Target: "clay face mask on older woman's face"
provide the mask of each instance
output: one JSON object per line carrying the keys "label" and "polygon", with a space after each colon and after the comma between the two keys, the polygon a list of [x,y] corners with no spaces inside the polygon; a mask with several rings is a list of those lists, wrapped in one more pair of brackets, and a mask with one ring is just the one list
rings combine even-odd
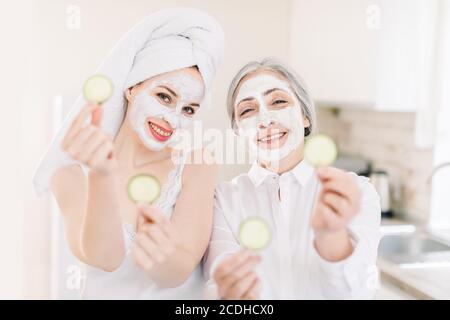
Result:
{"label": "clay face mask on older woman's face", "polygon": [[130,116],[132,126],[139,136],[142,142],[151,150],[158,151],[176,141],[176,135],[180,129],[186,129],[190,126],[202,100],[204,95],[204,87],[200,76],[197,77],[192,74],[192,70],[181,70],[158,76],[153,80],[141,91],[136,96],[134,100]]}
{"label": "clay face mask on older woman's face", "polygon": [[240,135],[244,135],[248,140],[250,144],[251,151],[255,153],[258,159],[269,163],[276,163],[280,161],[301,145],[304,139],[303,117],[301,108],[297,98],[286,82],[270,74],[261,74],[244,81],[239,89],[236,98],[236,105],[235,109],[237,125]]}

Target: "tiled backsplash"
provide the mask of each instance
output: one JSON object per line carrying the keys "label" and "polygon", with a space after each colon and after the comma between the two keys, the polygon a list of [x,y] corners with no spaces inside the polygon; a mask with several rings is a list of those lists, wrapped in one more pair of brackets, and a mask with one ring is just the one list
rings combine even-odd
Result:
{"label": "tiled backsplash", "polygon": [[417,148],[414,143],[414,131],[415,117],[414,113],[383,112],[358,109],[339,109],[317,108],[317,115],[320,132],[327,133],[335,139],[342,154],[360,156],[366,159],[371,160],[375,169],[384,169],[389,173],[392,207],[398,216],[403,216],[409,220],[416,222],[425,222],[429,216],[430,198],[430,185],[427,181],[432,169],[433,148]]}

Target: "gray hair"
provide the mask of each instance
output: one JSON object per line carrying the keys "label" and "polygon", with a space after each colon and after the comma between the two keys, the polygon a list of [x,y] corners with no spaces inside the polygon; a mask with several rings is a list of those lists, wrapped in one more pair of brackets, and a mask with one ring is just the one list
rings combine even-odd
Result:
{"label": "gray hair", "polygon": [[235,128],[236,123],[235,110],[234,106],[236,97],[236,90],[243,79],[247,76],[259,70],[267,70],[275,72],[279,74],[285,78],[293,91],[300,104],[304,116],[309,120],[310,126],[305,129],[305,137],[312,133],[316,126],[316,122],[315,107],[302,78],[293,70],[282,62],[275,58],[264,58],[261,62],[255,61],[249,62],[242,68],[239,71],[233,79],[229,87],[227,99],[227,108],[231,121],[232,128]]}

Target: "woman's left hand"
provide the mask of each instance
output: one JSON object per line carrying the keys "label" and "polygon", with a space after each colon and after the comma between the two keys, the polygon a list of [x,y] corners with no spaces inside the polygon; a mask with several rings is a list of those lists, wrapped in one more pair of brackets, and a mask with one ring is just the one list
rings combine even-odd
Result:
{"label": "woman's left hand", "polygon": [[138,220],[138,229],[132,250],[132,255],[136,264],[145,270],[150,271],[153,267],[166,261],[166,259],[173,254],[179,242],[179,238],[169,219],[164,216],[159,210],[152,206],[141,206],[139,208],[141,215]]}
{"label": "woman's left hand", "polygon": [[350,221],[358,212],[360,207],[361,195],[359,188],[355,179],[347,173],[341,170],[331,167],[324,167],[317,170],[318,177],[322,184],[322,189],[319,195],[312,218],[312,226],[315,232],[315,242],[316,248],[321,256],[329,260],[335,261],[341,260],[351,254],[353,249],[351,245],[350,238],[347,228]]}

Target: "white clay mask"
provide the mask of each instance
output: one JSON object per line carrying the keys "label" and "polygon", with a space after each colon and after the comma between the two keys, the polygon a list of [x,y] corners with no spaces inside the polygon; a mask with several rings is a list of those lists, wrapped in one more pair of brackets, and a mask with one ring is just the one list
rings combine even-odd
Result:
{"label": "white clay mask", "polygon": [[[137,94],[134,100],[130,117],[132,126],[139,136],[142,142],[151,150],[158,151],[176,142],[179,129],[186,129],[190,127],[194,118],[183,113],[183,107],[187,106],[192,103],[198,103],[203,99],[204,91],[202,84],[199,80],[188,74],[182,73],[176,74],[162,77],[153,82],[150,86]],[[159,86],[166,86],[174,90],[178,94],[177,103],[175,107],[166,106],[156,98],[149,93]],[[169,123],[173,130],[171,131],[165,131],[161,128],[156,127],[148,121],[150,117],[163,119]],[[158,131],[156,136],[162,136],[161,139],[155,138],[154,131]]]}
{"label": "white clay mask", "polygon": [[[236,98],[236,106],[241,100],[249,98],[255,99],[259,107],[258,112],[251,116],[237,121],[237,125],[239,130],[239,134],[245,136],[249,142],[250,146],[250,151],[260,160],[273,164],[277,163],[301,145],[304,139],[303,117],[301,108],[297,99],[287,83],[273,76],[264,74],[250,79],[244,82],[239,91]],[[261,127],[268,128],[273,124],[278,124],[287,129],[287,139],[281,147],[273,146],[270,148],[265,148],[259,147],[257,139],[258,132]],[[294,104],[281,109],[273,110],[269,108],[263,93],[275,88],[279,89],[289,94],[294,102]]]}

